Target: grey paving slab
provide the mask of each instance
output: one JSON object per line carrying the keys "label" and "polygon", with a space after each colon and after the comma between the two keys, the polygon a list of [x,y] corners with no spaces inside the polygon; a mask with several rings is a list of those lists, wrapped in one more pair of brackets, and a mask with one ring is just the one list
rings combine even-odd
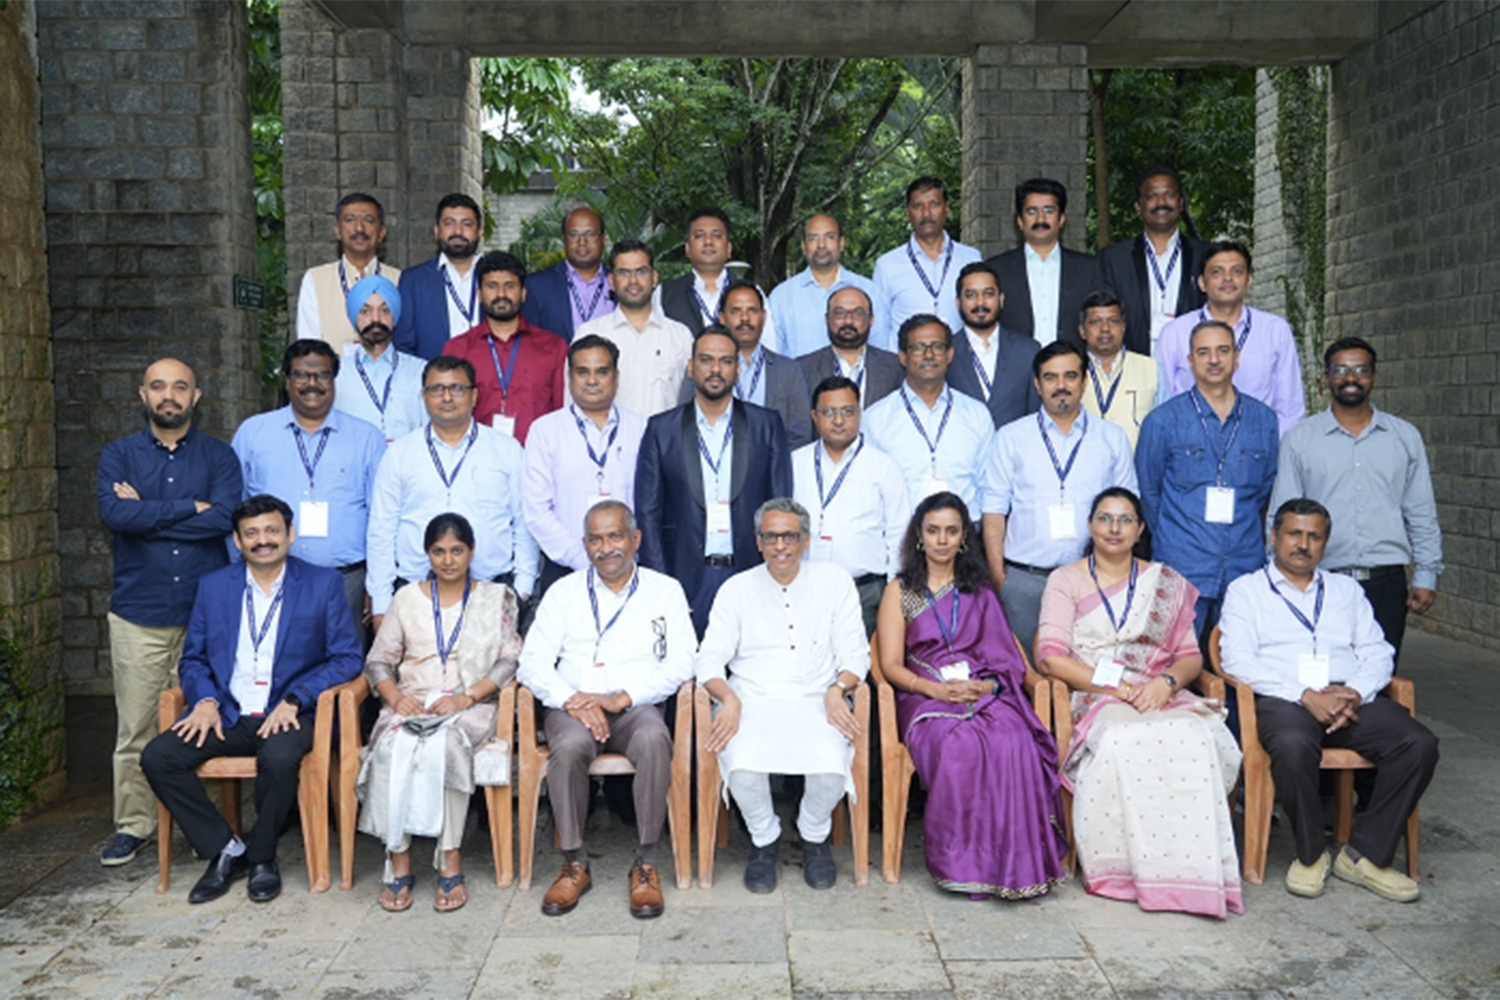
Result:
{"label": "grey paving slab", "polygon": [[932,935],[924,931],[842,930],[792,932],[787,936],[794,992],[815,994],[951,992],[952,985],[945,970]]}
{"label": "grey paving slab", "polygon": [[1088,956],[1088,952],[1064,911],[1050,899],[1005,902],[993,900],[978,901],[945,893],[939,898],[925,898],[923,904],[942,958],[946,961],[969,960],[1081,959]]}
{"label": "grey paving slab", "polygon": [[772,1000],[792,997],[789,969],[785,961],[762,963],[729,963],[698,965],[653,964],[646,960],[644,954],[636,966],[632,996],[644,1000],[690,1000],[707,997],[752,997]]}
{"label": "grey paving slab", "polygon": [[0,911],[0,954],[12,954],[16,948],[65,944],[84,932],[99,919],[110,904],[85,906],[69,905],[55,897],[28,896],[17,900]]}
{"label": "grey paving slab", "polygon": [[1015,961],[947,961],[947,969],[954,985],[954,994],[957,1000],[989,1000],[996,997],[1045,1000],[1061,997],[1078,998],[1109,997],[1114,995],[1107,978],[1092,959],[1046,959]]}
{"label": "grey paving slab", "polygon": [[1500,990],[1500,925],[1474,922],[1383,928],[1372,933],[1377,938],[1426,980],[1441,988],[1459,993]]}
{"label": "grey paving slab", "polygon": [[243,937],[205,941],[189,960],[178,964],[176,972],[165,979],[152,995],[153,1000],[194,1000],[206,997],[229,999],[266,1000],[270,998],[303,997],[312,993],[337,952],[337,947],[324,939],[277,936],[260,937],[252,932]]}
{"label": "grey paving slab", "polygon": [[767,907],[676,908],[647,923],[640,935],[640,960],[652,964],[687,964],[724,963],[749,964],[787,961],[787,937],[783,912]]}
{"label": "grey paving slab", "polygon": [[458,968],[425,964],[421,966],[397,971],[340,971],[327,973],[307,995],[314,1000],[451,1000],[469,995],[480,975],[479,968]]}
{"label": "grey paving slab", "polygon": [[19,945],[0,948],[0,996],[12,997],[22,993],[30,980],[44,969],[55,956],[68,945],[60,943],[53,944]]}
{"label": "grey paving slab", "polygon": [[1283,995],[1294,995],[1298,998],[1388,998],[1392,999],[1438,997],[1446,995],[1419,975],[1402,959],[1383,948],[1375,952],[1357,954],[1333,954],[1323,957],[1286,957],[1264,964],[1265,977]]}
{"label": "grey paving slab", "polygon": [[908,879],[889,885],[875,876],[867,886],[859,887],[841,871],[839,881],[832,889],[815,891],[805,885],[800,876],[782,889],[785,906],[787,928],[792,931],[861,928],[895,930],[926,930],[929,924],[921,901],[925,895],[939,892],[925,876],[915,880]]}
{"label": "grey paving slab", "polygon": [[470,994],[471,1000],[508,1000],[515,997],[587,999],[592,998],[628,998],[632,996],[639,939],[629,935],[579,937],[569,940],[554,938],[510,938],[496,942]]}
{"label": "grey paving slab", "polygon": [[471,887],[468,904],[460,911],[439,914],[432,909],[430,885],[427,891],[416,896],[412,908],[402,913],[388,913],[377,908],[371,910],[353,929],[330,968],[330,972],[383,970],[398,971],[414,968],[479,968],[495,940],[504,917],[508,898],[478,891],[478,887]]}
{"label": "grey paving slab", "polygon": [[113,918],[97,921],[85,935],[76,938],[37,973],[24,983],[17,996],[51,996],[143,998],[150,996],[162,981],[188,962],[199,945],[222,921],[218,914],[196,916],[121,919]]}
{"label": "grey paving slab", "polygon": [[1271,979],[1259,963],[1260,956],[1247,954],[1247,948],[1240,946],[1239,935],[1232,937],[1205,933],[1207,921],[1196,924],[1197,934],[1165,929],[1156,922],[1138,919],[1118,926],[1080,929],[1081,936],[1115,992],[1121,995],[1159,995],[1164,989],[1209,993],[1228,990],[1254,991],[1275,989]]}

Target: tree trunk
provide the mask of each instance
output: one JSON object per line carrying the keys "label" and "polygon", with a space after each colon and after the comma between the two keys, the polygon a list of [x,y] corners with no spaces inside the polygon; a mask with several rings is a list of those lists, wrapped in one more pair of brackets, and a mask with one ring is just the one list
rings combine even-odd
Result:
{"label": "tree trunk", "polygon": [[1097,78],[1089,72],[1089,86],[1094,152],[1094,167],[1097,250],[1101,251],[1112,242],[1111,234],[1109,178],[1109,162],[1104,123],[1104,103],[1113,73],[1113,69],[1104,69]]}

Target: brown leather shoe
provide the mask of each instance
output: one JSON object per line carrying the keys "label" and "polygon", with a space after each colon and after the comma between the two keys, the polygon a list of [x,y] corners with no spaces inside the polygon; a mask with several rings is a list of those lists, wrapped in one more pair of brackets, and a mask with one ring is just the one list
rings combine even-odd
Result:
{"label": "brown leather shoe", "polygon": [[660,916],[665,908],[659,873],[655,866],[638,862],[633,867],[630,873],[630,912],[633,917],[640,919],[647,919]]}
{"label": "brown leather shoe", "polygon": [[541,908],[544,914],[550,916],[559,916],[574,910],[581,896],[591,888],[591,877],[588,869],[584,863],[575,861],[565,861],[560,873],[544,897]]}

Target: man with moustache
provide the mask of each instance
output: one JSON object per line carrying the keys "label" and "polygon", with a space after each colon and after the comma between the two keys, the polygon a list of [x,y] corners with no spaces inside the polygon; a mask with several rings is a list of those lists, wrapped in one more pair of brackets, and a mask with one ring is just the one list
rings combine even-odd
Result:
{"label": "man with moustache", "polygon": [[388,443],[420,427],[427,421],[421,393],[422,359],[396,350],[390,343],[393,329],[402,311],[402,300],[396,285],[382,275],[372,275],[353,285],[345,303],[351,324],[358,330],[359,341],[345,346],[335,381],[334,408],[378,427]]}
{"label": "man with moustache", "polygon": [[202,396],[192,369],[176,359],[161,359],[146,369],[139,391],[146,423],[141,431],[108,443],[100,453],[96,490],[102,520],[112,534],[113,588],[108,619],[117,726],[113,765],[115,834],[99,857],[105,867],[129,863],[152,836],[156,823],[156,802],[139,766],[140,753],[157,731],[157,704],[160,693],[173,686],[198,577],[227,563],[224,539],[232,527],[230,516],[243,491],[240,465],[229,446],[196,430],[191,422]]}
{"label": "man with moustache", "polygon": [[[708,325],[718,323],[724,295],[734,281],[727,269],[732,249],[730,219],[722,208],[710,206],[698,208],[689,216],[684,251],[692,269],[689,273],[662,283],[655,293],[655,304],[669,317],[685,326],[694,335]],[[767,347],[778,351],[779,341],[775,323],[768,316],[763,333],[763,340]]]}
{"label": "man with moustache", "polygon": [[561,872],[544,897],[541,912],[553,917],[572,911],[592,883],[584,834],[590,790],[589,765],[600,752],[625,754],[634,768],[631,784],[638,841],[629,878],[630,914],[640,919],[659,917],[664,908],[656,851],[666,817],[673,744],[661,707],[693,674],[696,640],[682,588],[674,579],[635,563],[642,537],[628,504],[609,498],[594,505],[580,523],[588,568],[563,579],[544,596],[520,658],[518,678],[546,708],[543,721],[550,753],[546,778],[563,862]]}
{"label": "man with moustache", "polygon": [[[248,899],[258,903],[274,899],[283,888],[276,858],[277,841],[296,801],[301,761],[313,746],[316,700],[325,690],[356,678],[362,669],[361,649],[337,573],[288,555],[296,536],[290,506],[274,496],[256,494],[235,507],[233,540],[245,563],[208,572],[198,584],[180,666],[181,684],[188,710],[170,729],[157,735],[142,752],[141,765],[154,792],[171,813],[200,857],[210,859],[207,870],[190,891],[188,902],[195,905],[224,896],[236,879],[248,876]],[[255,756],[255,824],[243,839],[228,825],[195,770],[206,761],[219,756]]]}
{"label": "man with moustache", "polygon": [[985,456],[995,431],[986,406],[952,388],[946,381],[952,355],[953,333],[941,319],[928,313],[909,317],[898,330],[899,357],[907,377],[897,391],[870,408],[863,419],[868,440],[902,467],[906,477],[908,501],[914,506],[927,496],[947,490],[963,499],[975,521],[979,518]]}
{"label": "man with moustache", "polygon": [[653,299],[657,280],[653,250],[638,240],[623,240],[611,247],[609,281],[618,308],[577,328],[576,337],[596,335],[614,343],[619,350],[619,405],[648,418],[679,406],[679,392],[685,381],[693,336],[687,327],[666,316]]}
{"label": "man with moustache", "polygon": [[468,360],[477,372],[478,398],[474,408],[475,419],[515,439],[524,446],[530,426],[537,417],[557,410],[563,404],[567,343],[555,333],[532,326],[521,315],[526,296],[526,268],[520,260],[509,253],[498,251],[485,254],[474,268],[485,319],[474,328],[448,341],[441,353]]}
{"label": "man with moustache", "polygon": [[1262,563],[1265,551],[1262,529],[1265,505],[1271,493],[1279,436],[1275,414],[1265,405],[1236,390],[1233,381],[1238,359],[1234,333],[1226,324],[1212,320],[1198,324],[1191,336],[1194,387],[1155,408],[1144,422],[1136,450],[1135,463],[1145,517],[1153,539],[1152,557],[1176,569],[1198,589],[1196,626],[1201,640],[1209,634],[1218,620],[1221,600],[1228,583]]}
{"label": "man with moustache", "polygon": [[1202,307],[1205,295],[1194,279],[1201,271],[1208,243],[1179,229],[1185,203],[1178,174],[1170,168],[1160,167],[1149,170],[1138,182],[1135,209],[1144,227],[1143,233],[1129,240],[1113,244],[1101,250],[1098,259],[1101,282],[1119,296],[1123,305],[1127,348],[1136,354],[1153,355],[1162,329],[1168,322]]}
{"label": "man with moustache", "polygon": [[1088,352],[1090,391],[1084,394],[1083,407],[1090,414],[1110,421],[1124,429],[1134,449],[1141,424],[1154,405],[1158,390],[1158,368],[1150,358],[1125,349],[1126,332],[1123,310],[1120,300],[1112,291],[1106,289],[1093,292],[1085,298],[1079,315],[1079,334]]}
{"label": "man with moustache", "polygon": [[381,275],[393,283],[399,279],[401,270],[379,261],[377,254],[386,234],[383,208],[373,196],[360,192],[355,192],[340,198],[334,213],[334,234],[343,254],[339,260],[310,268],[304,274],[298,291],[296,329],[300,339],[324,339],[340,352],[355,341],[358,328],[352,321],[346,325],[346,300],[357,283],[367,277]]}
{"label": "man with moustache", "polygon": [[240,461],[246,497],[262,494],[276,496],[293,508],[298,529],[288,552],[313,565],[338,570],[354,622],[366,620],[365,553],[369,498],[377,469],[387,444],[375,426],[335,409],[335,382],[341,363],[329,345],[320,340],[298,340],[286,348],[281,365],[289,406],[249,418],[240,425],[231,445]]}
{"label": "man with moustache", "polygon": [[[1283,437],[1275,486],[1271,496],[1272,510],[1290,498],[1306,496],[1347,514],[1358,524],[1358,531],[1342,531],[1328,539],[1325,560],[1333,572],[1352,577],[1362,586],[1386,639],[1399,661],[1408,611],[1424,615],[1433,604],[1438,577],[1443,571],[1441,538],[1428,460],[1420,433],[1412,424],[1374,407],[1370,397],[1376,381],[1376,350],[1362,337],[1344,337],[1325,348],[1323,381],[1332,398],[1329,409],[1302,422]],[[1405,567],[1415,563],[1409,586]]]}
{"label": "man with moustache", "polygon": [[777,285],[769,295],[769,310],[781,338],[781,353],[799,359],[826,346],[827,341],[824,318],[830,292],[842,288],[855,288],[866,294],[866,310],[874,287],[868,278],[842,267],[841,257],[846,245],[839,222],[830,215],[818,214],[806,220],[802,239],[802,253],[809,267]]}
{"label": "man with moustache", "polygon": [[[790,358],[766,348],[762,342],[762,332],[767,316],[761,292],[755,285],[743,282],[732,283],[721,300],[719,320],[735,340],[739,351],[738,378],[734,387],[734,397],[772,410],[780,416],[791,448],[799,448],[813,438],[807,406],[808,391],[801,367]],[[683,402],[689,394],[685,390]]]}
{"label": "man with moustache", "polygon": [[1040,405],[1030,374],[1031,362],[1040,347],[1035,340],[1002,326],[1000,318],[1005,298],[998,275],[989,262],[966,265],[960,272],[956,284],[958,310],[963,318],[964,334],[955,338],[952,361],[948,370],[948,382],[956,389],[986,405],[996,428],[1022,416],[1035,412]]}
{"label": "man with moustache", "polygon": [[1041,346],[1059,339],[1075,340],[1077,336],[1073,323],[1084,298],[1100,284],[1097,262],[1091,255],[1060,246],[1062,232],[1066,222],[1067,190],[1060,182],[1047,178],[1032,178],[1015,187],[1016,225],[1022,236],[1024,245],[988,259],[1002,288],[1008,290],[997,320],[1003,327],[1035,339]]}
{"label": "man with moustache", "polygon": [[527,278],[527,292],[522,311],[526,321],[534,327],[555,332],[566,341],[572,340],[578,327],[613,310],[615,306],[609,295],[609,286],[602,260],[607,238],[603,219],[589,207],[581,206],[568,213],[562,225],[564,261],[531,275]]}
{"label": "man with moustache", "polygon": [[831,375],[847,378],[856,384],[861,406],[868,408],[894,392],[905,376],[899,360],[894,353],[868,344],[873,317],[870,295],[864,290],[850,287],[837,289],[828,296],[824,322],[827,343],[819,349],[798,358],[805,382],[812,387]]}
{"label": "man with moustache", "polygon": [[1118,426],[1083,414],[1080,401],[1088,386],[1083,350],[1071,341],[1055,341],[1038,351],[1032,363],[1035,387],[1043,405],[1039,412],[1019,418],[996,430],[984,474],[983,537],[988,562],[1011,630],[1030,652],[1035,636],[1046,579],[1054,569],[1081,557],[1088,535],[1087,522],[1093,499],[1102,489],[1119,485],[1137,491],[1137,478],[1128,439]]}
{"label": "man with moustache", "polygon": [[636,512],[643,534],[641,564],[677,579],[688,598],[697,635],[702,636],[718,589],[731,575],[761,561],[753,540],[752,514],[766,498],[789,494],[792,486],[787,438],[780,418],[774,412],[734,397],[733,388],[738,378],[738,347],[731,334],[720,325],[707,326],[694,339],[689,371],[695,390],[693,401],[650,418],[641,444],[636,473]]}
{"label": "man with moustache", "polygon": [[480,317],[477,283],[473,266],[481,236],[481,215],[477,203],[466,194],[454,193],[441,198],[435,214],[434,235],[437,242],[438,255],[402,272],[398,286],[402,294],[404,307],[393,334],[393,343],[400,350],[428,359],[438,356],[450,339],[474,328]]}
{"label": "man with moustache", "polygon": [[912,235],[906,243],[885,253],[877,260],[874,272],[874,307],[876,322],[871,335],[872,343],[888,351],[897,348],[897,332],[904,322],[914,314],[937,315],[950,330],[957,329],[962,321],[955,304],[944,294],[951,276],[966,265],[983,259],[978,249],[958,242],[949,237],[945,229],[949,216],[949,204],[943,182],[936,177],[922,176],[907,186],[905,204]]}

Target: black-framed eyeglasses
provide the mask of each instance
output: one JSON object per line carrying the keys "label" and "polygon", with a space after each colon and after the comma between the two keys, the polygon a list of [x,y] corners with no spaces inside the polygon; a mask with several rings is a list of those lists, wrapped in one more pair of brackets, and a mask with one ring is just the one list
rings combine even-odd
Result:
{"label": "black-framed eyeglasses", "polygon": [[423,386],[422,393],[430,398],[436,398],[448,396],[463,397],[475,388],[471,385],[451,384],[441,384],[437,385]]}
{"label": "black-framed eyeglasses", "polygon": [[763,531],[758,536],[762,544],[768,547],[780,544],[791,546],[799,543],[804,535],[801,531],[775,532],[767,532]]}
{"label": "black-framed eyeglasses", "polygon": [[849,405],[840,407],[819,407],[814,411],[820,416],[826,419],[831,419],[836,416],[840,416],[846,419],[850,419],[856,416],[861,412],[859,406]]}
{"label": "black-framed eyeglasses", "polygon": [[664,660],[667,654],[666,621],[665,617],[658,617],[652,620],[652,627],[655,638],[653,645],[653,654],[657,660]]}
{"label": "black-framed eyeglasses", "polygon": [[302,385],[315,382],[324,385],[332,384],[335,376],[331,370],[309,371],[298,369],[294,369],[288,373],[288,380],[295,384]]}
{"label": "black-framed eyeglasses", "polygon": [[1336,379],[1352,375],[1363,378],[1373,374],[1375,370],[1373,365],[1339,365],[1328,368],[1328,374]]}

